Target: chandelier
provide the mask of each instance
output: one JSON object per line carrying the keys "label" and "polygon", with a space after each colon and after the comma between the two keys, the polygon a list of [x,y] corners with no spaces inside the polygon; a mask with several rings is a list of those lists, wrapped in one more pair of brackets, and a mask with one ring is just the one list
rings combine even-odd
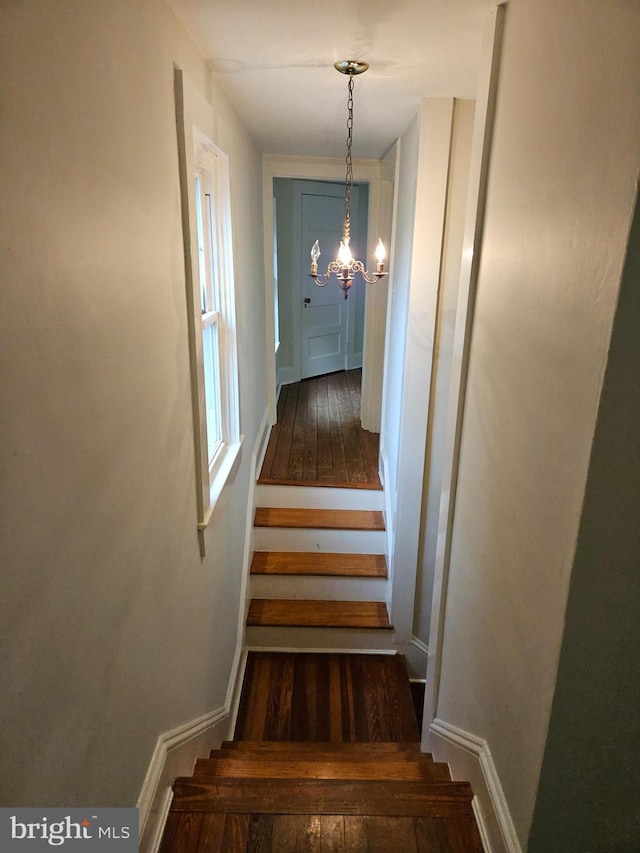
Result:
{"label": "chandelier", "polygon": [[375,253],[377,264],[375,273],[369,274],[361,261],[353,258],[349,247],[351,218],[350,214],[353,184],[352,150],[353,128],[353,100],[354,76],[365,72],[369,68],[368,63],[362,61],[346,60],[335,63],[334,67],[341,73],[348,76],[347,120],[345,200],[342,236],[336,259],[329,263],[323,276],[318,274],[318,259],[321,253],[318,240],[316,240],[311,250],[311,264],[310,275],[319,287],[324,287],[334,273],[340,286],[347,300],[355,274],[360,273],[367,283],[374,283],[387,274],[384,270],[384,260],[387,254],[384,245],[379,238]]}

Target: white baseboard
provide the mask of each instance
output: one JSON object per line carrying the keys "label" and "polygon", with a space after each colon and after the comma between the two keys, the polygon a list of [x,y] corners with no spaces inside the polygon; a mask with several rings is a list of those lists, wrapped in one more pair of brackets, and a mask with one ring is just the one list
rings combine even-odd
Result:
{"label": "white baseboard", "polygon": [[137,803],[140,822],[140,853],[155,853],[161,837],[171,801],[171,787],[175,778],[181,775],[190,775],[197,758],[205,755],[212,749],[217,748],[223,739],[228,727],[229,711],[227,707],[223,707],[163,734],[158,739]]}
{"label": "white baseboard", "polygon": [[409,676],[411,680],[424,680],[426,675],[427,661],[427,655],[426,646],[417,637],[413,637],[411,642],[400,642],[393,636],[391,647],[395,652],[404,656],[406,663]]}
{"label": "white baseboard", "polygon": [[211,750],[219,748],[221,742],[229,737],[235,725],[246,661],[246,653],[239,644],[234,655],[224,706],[161,735],[158,739],[137,803],[140,825],[140,853],[156,853],[159,846],[172,798],[171,787],[176,777],[191,774],[197,758],[206,757]]}
{"label": "white baseboard", "polygon": [[226,740],[233,739],[239,708],[246,667],[248,653],[246,648],[239,649],[240,655],[239,663],[235,680],[235,685],[231,701]]}
{"label": "white baseboard", "polygon": [[486,740],[478,737],[436,717],[431,724],[427,736],[427,745],[437,761],[447,762],[450,766],[453,779],[470,781],[474,794],[474,810],[486,853],[522,853],[522,848],[518,839],[501,783]]}
{"label": "white baseboard", "polygon": [[266,452],[272,428],[269,422],[269,410],[266,408],[262,418],[253,450],[254,460],[252,481],[256,480],[262,466]]}

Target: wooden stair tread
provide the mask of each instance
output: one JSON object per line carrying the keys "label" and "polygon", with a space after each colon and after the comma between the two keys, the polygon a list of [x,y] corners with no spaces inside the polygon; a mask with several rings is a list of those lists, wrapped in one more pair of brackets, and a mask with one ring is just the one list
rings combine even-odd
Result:
{"label": "wooden stair tread", "polygon": [[233,851],[261,851],[265,853],[281,853],[294,850],[337,851],[344,853],[360,853],[364,850],[375,851],[405,851],[427,851],[443,853],[483,853],[484,849],[473,816],[470,812],[453,816],[353,816],[331,815],[236,814],[193,812],[169,812],[163,840],[159,853],[229,853]]}
{"label": "wooden stair tread", "polygon": [[265,575],[305,575],[383,578],[387,578],[387,569],[385,556],[380,554],[330,553],[255,551],[252,562],[251,573]]}
{"label": "wooden stair tread", "polygon": [[447,816],[470,813],[472,794],[469,783],[451,782],[361,781],[306,779],[244,779],[240,784],[236,778],[205,781],[179,777],[174,784],[173,812],[189,812],[246,813],[374,815]]}
{"label": "wooden stair tread", "polygon": [[431,761],[409,760],[403,759],[380,762],[374,759],[368,761],[343,759],[307,760],[301,756],[286,761],[261,758],[250,758],[218,756],[207,759],[198,759],[194,771],[193,778],[199,780],[210,778],[265,779],[319,779],[364,780],[447,781],[451,780],[448,765]]}
{"label": "wooden stair tread", "polygon": [[377,510],[341,510],[325,509],[257,507],[255,512],[254,525],[260,527],[327,529],[378,531],[385,531],[384,518],[382,512]]}
{"label": "wooden stair tread", "polygon": [[246,624],[250,626],[289,627],[332,627],[374,629],[391,629],[385,602],[359,601],[312,600],[279,599],[251,599]]}
{"label": "wooden stair tread", "polygon": [[411,761],[416,760],[433,761],[433,754],[421,752],[419,742],[330,742],[316,741],[312,742],[270,741],[261,742],[243,741],[222,742],[220,750],[211,750],[210,757],[215,758],[216,756],[262,758],[270,760],[300,760],[301,756],[308,762],[328,760],[373,761],[380,763],[387,761],[396,761],[401,759]]}

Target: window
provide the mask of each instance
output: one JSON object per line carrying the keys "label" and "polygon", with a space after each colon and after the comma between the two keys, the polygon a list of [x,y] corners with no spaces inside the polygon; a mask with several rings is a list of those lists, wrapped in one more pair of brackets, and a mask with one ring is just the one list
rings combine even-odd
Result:
{"label": "window", "polygon": [[194,173],[190,182],[193,195],[190,199],[191,290],[189,302],[192,324],[192,366],[194,410],[194,426],[199,486],[199,531],[205,529],[240,448],[234,285],[230,213],[228,157],[205,136],[194,128]]}

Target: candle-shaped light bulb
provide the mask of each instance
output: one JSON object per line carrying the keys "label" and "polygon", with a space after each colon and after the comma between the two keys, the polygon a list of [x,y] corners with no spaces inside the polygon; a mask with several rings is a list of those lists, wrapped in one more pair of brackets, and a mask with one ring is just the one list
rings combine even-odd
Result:
{"label": "candle-shaped light bulb", "polygon": [[375,252],[375,256],[378,262],[379,263],[383,263],[386,257],[386,250],[384,245],[381,239],[379,238],[376,248]]}
{"label": "candle-shaped light bulb", "polygon": [[338,259],[343,267],[347,267],[351,265],[352,259],[352,255],[349,246],[349,238],[345,238],[340,242],[340,247],[338,251]]}
{"label": "candle-shaped light bulb", "polygon": [[311,272],[313,275],[317,275],[318,263],[318,259],[321,253],[318,240],[316,240],[312,247],[311,252]]}

